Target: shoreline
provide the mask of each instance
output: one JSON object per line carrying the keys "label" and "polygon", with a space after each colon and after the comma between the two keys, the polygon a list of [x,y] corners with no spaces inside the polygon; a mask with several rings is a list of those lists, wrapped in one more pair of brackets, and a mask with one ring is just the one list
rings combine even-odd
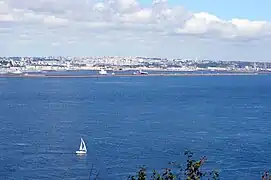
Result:
{"label": "shoreline", "polygon": [[[35,68],[23,69],[23,70],[19,68],[20,71],[25,72],[30,72],[53,71],[61,72],[62,71],[99,71],[102,69],[106,70],[107,71],[119,72],[132,71],[136,71],[140,70],[147,71],[166,72],[189,72],[206,71],[210,71],[228,73],[254,73],[259,71],[248,70],[242,69],[237,69],[233,70],[217,68],[210,69],[206,68],[190,68],[172,67],[168,68],[150,67],[107,67],[99,66],[95,67],[89,66],[85,66],[87,67],[77,67],[68,69],[64,68],[51,68],[46,67],[40,68]],[[271,73],[271,71],[265,71],[263,72],[267,72]],[[1,71],[1,67],[0,69]]]}
{"label": "shoreline", "polygon": [[255,76],[261,74],[259,73],[210,73],[202,74],[204,73],[184,74],[178,74],[174,73],[166,74],[159,73],[157,74],[150,74],[146,75],[140,74],[118,74],[113,75],[111,74],[105,75],[93,74],[85,75],[81,75],[61,74],[57,75],[43,74],[17,74],[8,74],[0,75],[0,78],[89,78],[116,77],[149,77],[173,76],[177,77],[192,76]]}

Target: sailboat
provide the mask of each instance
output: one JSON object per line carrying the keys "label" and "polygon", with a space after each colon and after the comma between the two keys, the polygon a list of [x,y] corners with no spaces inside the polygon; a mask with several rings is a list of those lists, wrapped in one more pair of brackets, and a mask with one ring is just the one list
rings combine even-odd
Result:
{"label": "sailboat", "polygon": [[76,151],[76,154],[86,154],[87,152],[86,144],[85,143],[83,139],[81,137],[81,141],[80,146],[78,151]]}

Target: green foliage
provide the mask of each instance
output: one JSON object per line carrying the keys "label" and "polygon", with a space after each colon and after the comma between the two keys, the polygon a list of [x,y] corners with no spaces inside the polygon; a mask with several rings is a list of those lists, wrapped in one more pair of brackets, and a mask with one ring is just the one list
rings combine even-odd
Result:
{"label": "green foliage", "polygon": [[215,171],[209,172],[203,172],[202,173],[201,168],[205,162],[207,160],[205,156],[196,161],[196,160],[193,159],[193,153],[189,151],[185,151],[184,155],[188,158],[187,159],[185,169],[183,169],[180,165],[173,162],[169,163],[179,170],[179,173],[173,172],[171,168],[166,168],[159,173],[158,171],[154,170],[153,169],[152,175],[148,178],[147,170],[145,167],[141,167],[135,176],[131,176],[127,179],[132,180],[148,180],[146,179],[153,180],[182,180],[180,179],[187,180],[199,180],[205,177],[209,180],[219,180],[219,173]]}
{"label": "green foliage", "polygon": [[270,176],[269,172],[265,171],[267,172],[263,172],[265,173],[263,174],[261,179],[264,180],[271,180],[271,174]]}
{"label": "green foliage", "polygon": [[[160,172],[156,170],[153,170],[152,173],[148,174],[147,172],[147,168],[145,167],[140,167],[136,175],[130,176],[129,175],[128,180],[202,180],[203,178],[209,180],[219,180],[220,177],[218,172],[217,171],[205,172],[202,171],[201,168],[207,160],[206,156],[204,156],[198,160],[194,160],[193,157],[193,153],[190,151],[185,151],[184,154],[187,158],[184,168],[179,164],[175,162],[170,162],[169,164],[173,166],[173,169],[177,169],[177,172],[176,170],[174,171],[170,168],[166,168],[164,169]],[[93,180],[97,180],[100,179],[99,176],[99,171],[96,171],[92,165],[92,167],[90,173],[89,179]],[[271,180],[271,175],[269,171],[265,171],[261,177],[261,180]]]}

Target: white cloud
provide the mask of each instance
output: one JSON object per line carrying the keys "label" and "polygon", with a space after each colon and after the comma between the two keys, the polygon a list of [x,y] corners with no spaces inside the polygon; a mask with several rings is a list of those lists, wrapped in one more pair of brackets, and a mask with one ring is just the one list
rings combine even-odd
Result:
{"label": "white cloud", "polygon": [[[208,58],[249,59],[257,60],[259,56],[263,59],[268,60],[267,46],[271,44],[271,23],[267,21],[251,21],[247,19],[239,19],[225,20],[206,12],[192,12],[184,8],[180,5],[170,6],[167,0],[153,0],[153,3],[148,6],[144,6],[137,0],[76,0],[0,0],[0,39],[1,37],[0,48],[5,46],[5,55],[35,54],[37,52],[42,53],[39,55],[50,55],[55,53],[54,48],[57,45],[63,51],[57,51],[63,55],[67,52],[76,55],[108,55],[117,52],[121,55],[131,55],[184,56],[194,58],[197,56]],[[18,52],[16,49],[10,48],[18,41],[26,39],[32,43],[21,44],[23,51]],[[33,44],[37,45],[33,49]]]}

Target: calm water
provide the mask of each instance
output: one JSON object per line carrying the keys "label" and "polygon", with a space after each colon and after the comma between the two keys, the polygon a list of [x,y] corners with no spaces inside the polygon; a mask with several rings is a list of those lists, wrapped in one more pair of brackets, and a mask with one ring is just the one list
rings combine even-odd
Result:
{"label": "calm water", "polygon": [[[176,160],[184,163],[183,151],[187,148],[195,152],[197,158],[204,154],[209,158],[205,168],[216,168],[220,170],[222,179],[260,179],[260,173],[267,168],[271,158],[271,125],[270,121],[271,113],[271,76],[263,76],[215,77],[119,77],[92,79],[78,79],[74,78],[66,79],[22,79],[0,78],[0,133],[0,179],[9,180],[13,179],[40,180],[48,179],[58,180],[87,179],[92,165],[99,170],[101,179],[124,179],[140,165],[146,165],[151,168],[162,168],[166,166],[168,161]],[[88,155],[80,158],[73,153],[79,148],[80,136],[85,139],[88,149]]]}

